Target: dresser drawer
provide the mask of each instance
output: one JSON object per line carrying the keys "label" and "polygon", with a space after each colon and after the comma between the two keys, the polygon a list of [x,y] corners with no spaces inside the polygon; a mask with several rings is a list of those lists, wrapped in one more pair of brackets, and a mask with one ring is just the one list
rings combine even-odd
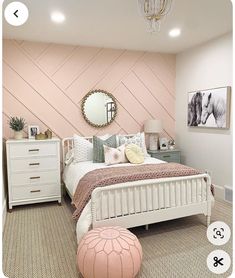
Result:
{"label": "dresser drawer", "polygon": [[12,186],[31,185],[39,184],[43,184],[58,183],[58,179],[59,175],[58,176],[58,171],[49,171],[47,172],[39,172],[19,173],[13,173],[11,176],[11,180]]}
{"label": "dresser drawer", "polygon": [[9,152],[10,158],[25,157],[43,156],[52,155],[56,155],[57,153],[57,147],[55,143],[51,143],[47,142],[49,143],[37,144],[38,143],[25,144],[15,144],[11,145]]}
{"label": "dresser drawer", "polygon": [[58,166],[58,159],[55,157],[42,157],[44,158],[39,157],[38,158],[34,158],[16,159],[12,159],[10,163],[11,165],[11,171],[14,172],[19,172],[26,171],[28,172],[39,171],[56,170]]}
{"label": "dresser drawer", "polygon": [[44,197],[59,196],[60,194],[60,189],[58,185],[59,184],[51,184],[49,185],[37,185],[18,187],[13,187],[12,190],[12,199],[13,201],[20,200],[31,199]]}
{"label": "dresser drawer", "polygon": [[166,153],[164,154],[158,154],[156,158],[157,158],[164,161],[171,162],[180,162],[180,158],[178,153]]}
{"label": "dresser drawer", "polygon": [[180,163],[180,151],[160,151],[152,152],[154,151],[150,151],[148,152],[152,155],[151,156],[160,160],[166,161],[167,162],[171,162]]}

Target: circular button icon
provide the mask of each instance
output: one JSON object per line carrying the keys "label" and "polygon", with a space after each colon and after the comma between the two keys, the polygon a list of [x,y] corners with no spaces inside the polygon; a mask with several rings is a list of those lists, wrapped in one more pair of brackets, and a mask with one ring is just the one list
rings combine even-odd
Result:
{"label": "circular button icon", "polygon": [[4,13],[4,16],[6,20],[10,25],[17,26],[23,25],[27,20],[29,15],[28,9],[25,4],[24,4],[20,2],[12,2],[6,6]]}
{"label": "circular button icon", "polygon": [[229,268],[231,264],[231,260],[229,254],[226,252],[222,250],[215,250],[210,253],[207,258],[207,265],[210,271],[216,274],[222,274],[226,272]]}
{"label": "circular button icon", "polygon": [[231,235],[231,231],[229,226],[225,223],[221,221],[216,221],[209,225],[208,229],[207,230],[207,237],[209,241],[213,244],[218,246],[226,244],[229,240]]}

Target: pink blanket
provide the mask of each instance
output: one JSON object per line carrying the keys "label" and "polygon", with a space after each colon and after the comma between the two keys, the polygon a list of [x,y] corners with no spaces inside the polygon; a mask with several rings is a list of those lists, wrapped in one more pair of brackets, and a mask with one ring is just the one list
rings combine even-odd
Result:
{"label": "pink blanket", "polygon": [[192,168],[181,164],[173,163],[165,163],[161,164],[149,164],[139,165],[131,167],[130,166],[116,167],[110,167],[94,170],[88,173],[80,180],[71,203],[75,205],[76,209],[73,215],[73,219],[78,219],[82,211],[91,198],[92,191],[97,187],[109,186],[110,185],[117,184],[134,181],[150,179],[154,179],[170,177],[175,177],[197,175],[203,173],[200,171]]}

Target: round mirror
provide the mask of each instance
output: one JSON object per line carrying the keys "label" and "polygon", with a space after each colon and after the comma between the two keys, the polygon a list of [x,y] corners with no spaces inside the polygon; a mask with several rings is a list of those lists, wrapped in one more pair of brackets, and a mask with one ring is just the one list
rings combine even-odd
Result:
{"label": "round mirror", "polygon": [[103,127],[108,125],[115,119],[117,111],[117,107],[115,98],[109,93],[105,91],[101,90],[92,90],[94,91],[90,91],[87,95],[86,94],[82,101],[82,112],[85,120],[91,125],[95,127]]}

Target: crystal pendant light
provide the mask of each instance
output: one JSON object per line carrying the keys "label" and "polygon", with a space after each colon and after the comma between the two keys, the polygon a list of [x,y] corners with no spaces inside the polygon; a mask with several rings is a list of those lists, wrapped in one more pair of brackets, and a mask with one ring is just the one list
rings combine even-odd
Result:
{"label": "crystal pendant light", "polygon": [[162,18],[166,16],[169,12],[172,4],[172,0],[138,0],[138,6],[141,14],[145,19],[148,25],[147,31],[150,32],[156,32],[160,30],[160,25]]}

